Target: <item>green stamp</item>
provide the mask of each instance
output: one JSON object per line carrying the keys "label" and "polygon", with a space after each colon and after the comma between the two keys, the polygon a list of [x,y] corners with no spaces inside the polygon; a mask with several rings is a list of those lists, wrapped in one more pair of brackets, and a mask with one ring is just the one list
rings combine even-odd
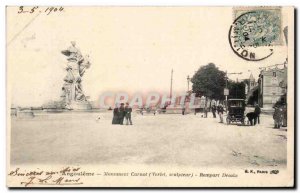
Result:
{"label": "green stamp", "polygon": [[254,10],[256,11],[251,11],[247,13],[237,13],[240,15],[235,15],[240,18],[234,23],[236,24],[233,30],[236,35],[235,40],[235,44],[238,44],[246,46],[267,46],[280,44],[281,37],[281,23],[280,10]]}
{"label": "green stamp", "polygon": [[233,50],[236,54],[244,59],[251,61],[257,61],[262,60],[272,55],[273,51],[272,46],[281,45],[281,36],[282,32],[281,25],[281,8],[268,9],[263,8],[259,9],[234,10],[234,16],[235,20],[234,21],[230,28],[229,35],[229,39],[230,45]]}

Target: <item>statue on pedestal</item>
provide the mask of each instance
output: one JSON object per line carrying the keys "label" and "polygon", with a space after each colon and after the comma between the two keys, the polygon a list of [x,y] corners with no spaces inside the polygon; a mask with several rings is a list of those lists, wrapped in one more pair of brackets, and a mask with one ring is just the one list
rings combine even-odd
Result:
{"label": "statue on pedestal", "polygon": [[89,60],[89,56],[87,54],[84,58],[80,51],[76,46],[76,42],[72,41],[70,46],[67,50],[63,50],[62,53],[63,54],[68,57],[67,58],[67,64],[66,71],[67,73],[64,79],[64,83],[62,89],[62,94],[63,102],[65,106],[65,108],[70,109],[80,109],[82,110],[87,109],[91,109],[91,106],[83,92],[81,83],[82,81],[82,76],[84,75],[85,71],[85,70],[89,68],[91,64]]}

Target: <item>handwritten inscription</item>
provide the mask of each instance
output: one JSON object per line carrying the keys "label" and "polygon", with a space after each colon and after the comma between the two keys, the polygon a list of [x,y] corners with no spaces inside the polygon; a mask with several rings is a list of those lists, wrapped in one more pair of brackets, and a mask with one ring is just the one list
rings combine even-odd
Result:
{"label": "handwritten inscription", "polygon": [[37,169],[32,171],[21,170],[20,168],[16,168],[16,169],[9,172],[8,176],[17,177],[26,177],[19,183],[24,186],[27,187],[30,185],[42,185],[47,186],[58,185],[56,186],[63,185],[68,185],[70,186],[79,185],[83,184],[82,177],[90,176],[94,176],[94,173],[85,171],[82,171],[80,167],[66,167],[62,169],[57,171],[49,171],[41,170]]}
{"label": "handwritten inscription", "polygon": [[41,13],[45,13],[47,15],[54,13],[58,13],[64,11],[64,7],[60,6],[61,7],[52,7],[54,6],[48,7],[38,7],[40,6],[28,7],[20,6],[17,13],[20,14],[26,14]]}
{"label": "handwritten inscription", "polygon": [[[131,171],[117,172],[106,171],[96,172],[96,173],[83,170],[81,167],[72,167],[68,166],[57,170],[44,170],[37,168],[38,169],[28,170],[17,168],[12,170],[7,174],[12,178],[18,178],[20,185],[25,187],[32,186],[41,186],[45,187],[56,186],[68,186],[72,187],[82,185],[88,180],[92,177],[101,180],[101,178],[130,178],[134,179],[139,178],[174,178],[197,179],[212,178],[216,179],[227,178],[235,179],[239,177],[239,173],[216,172],[218,173],[192,172],[180,172],[146,171]],[[264,175],[269,174],[273,175],[279,173],[279,170],[248,169],[245,169],[244,172],[247,175],[251,174],[258,175],[256,174]]]}

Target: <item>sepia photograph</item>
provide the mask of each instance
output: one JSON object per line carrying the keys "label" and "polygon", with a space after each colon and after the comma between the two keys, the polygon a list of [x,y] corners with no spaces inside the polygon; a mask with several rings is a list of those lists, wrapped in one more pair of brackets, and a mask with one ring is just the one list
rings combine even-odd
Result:
{"label": "sepia photograph", "polygon": [[294,187],[294,136],[295,122],[294,107],[295,103],[294,18],[294,7],[276,6],[242,6],[230,7],[180,6],[176,7],[160,6],[125,7],[113,6],[6,6],[6,101],[7,137],[7,187],[202,187]]}

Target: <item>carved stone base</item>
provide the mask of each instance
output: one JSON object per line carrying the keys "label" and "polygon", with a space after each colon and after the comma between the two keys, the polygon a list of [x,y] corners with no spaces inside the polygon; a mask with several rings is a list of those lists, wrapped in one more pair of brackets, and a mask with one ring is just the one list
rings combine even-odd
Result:
{"label": "carved stone base", "polygon": [[69,106],[70,109],[73,110],[91,110],[92,108],[91,104],[87,101],[79,101],[81,102],[77,101],[72,101],[70,105]]}

